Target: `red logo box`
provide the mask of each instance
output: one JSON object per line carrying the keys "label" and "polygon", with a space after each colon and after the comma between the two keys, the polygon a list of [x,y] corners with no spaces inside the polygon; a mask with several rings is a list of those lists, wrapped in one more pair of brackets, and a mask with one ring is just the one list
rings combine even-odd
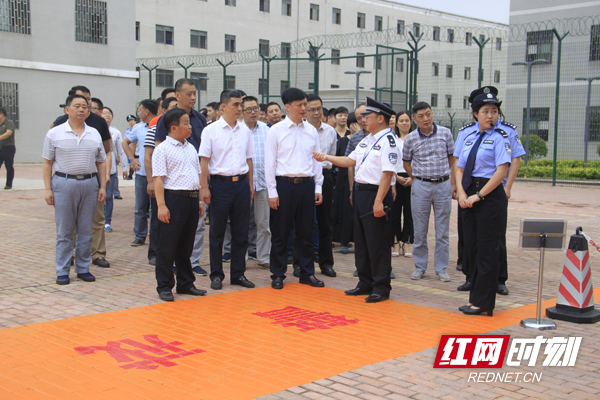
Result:
{"label": "red logo box", "polygon": [[510,335],[442,335],[438,350],[434,364],[434,368],[502,368],[510,339]]}

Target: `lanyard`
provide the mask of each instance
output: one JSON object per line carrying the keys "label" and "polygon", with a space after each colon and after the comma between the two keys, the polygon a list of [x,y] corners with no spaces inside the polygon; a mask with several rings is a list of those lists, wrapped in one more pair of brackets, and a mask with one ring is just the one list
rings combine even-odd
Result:
{"label": "lanyard", "polygon": [[388,133],[391,133],[391,128],[390,130],[382,135],[373,145],[368,151],[363,158],[359,167],[362,166],[362,165],[367,157],[371,151],[383,137],[387,136]]}

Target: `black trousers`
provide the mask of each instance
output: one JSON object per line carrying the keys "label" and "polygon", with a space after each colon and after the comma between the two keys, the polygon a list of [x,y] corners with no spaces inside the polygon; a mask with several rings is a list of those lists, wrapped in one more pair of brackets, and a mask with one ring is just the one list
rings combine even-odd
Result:
{"label": "black trousers", "polygon": [[[464,253],[472,272],[472,287],[469,300],[474,306],[486,309],[494,309],[500,268],[498,243],[500,239],[499,229],[503,224],[507,208],[507,201],[503,186],[500,184],[481,201],[475,203],[473,207],[464,209],[463,219]],[[467,190],[467,196],[475,194],[480,188],[472,184]]]}
{"label": "black trousers", "polygon": [[5,164],[7,172],[6,179],[6,186],[12,187],[12,183],[14,178],[14,157],[16,152],[16,148],[13,144],[12,146],[4,146],[0,147],[0,169],[2,166],[2,164]]}
{"label": "black trousers", "polygon": [[[500,267],[498,280],[498,284],[505,284],[508,278],[507,261],[506,235],[507,227],[507,212],[505,212],[502,226],[499,227],[499,231],[500,239],[498,243],[499,249],[499,257]],[[506,204],[508,207],[508,200]]]}
{"label": "black trousers", "polygon": [[294,226],[297,238],[295,247],[299,265],[301,277],[307,277],[314,274],[314,254],[312,232],[315,210],[315,184],[313,179],[302,183],[296,184],[277,179],[277,190],[279,198],[279,206],[277,210],[270,209],[271,246],[270,263],[272,278],[285,276],[287,269],[287,243],[292,227]]}
{"label": "black trousers", "polygon": [[[391,227],[387,216],[376,218],[373,213],[373,207],[377,192],[373,184],[373,190],[359,190],[356,185],[353,191],[354,216],[355,261],[359,279],[358,288],[368,290],[375,294],[386,295],[391,291]],[[386,195],[383,202],[388,207],[392,205],[391,189]]]}
{"label": "black trousers", "polygon": [[334,263],[332,247],[332,234],[331,215],[333,200],[334,181],[332,174],[328,171],[324,170],[324,179],[322,187],[322,192],[323,200],[321,204],[315,207],[319,233],[319,247],[318,251],[319,257],[319,266],[322,268],[328,266],[333,267]]}
{"label": "black trousers", "polygon": [[157,255],[159,240],[159,222],[157,214],[157,202],[155,197],[150,197],[151,208],[150,223],[149,245],[148,250],[148,258],[149,260]]}
{"label": "black trousers", "polygon": [[[399,242],[408,243],[412,244],[414,241],[414,232],[411,205],[411,186],[405,187],[396,182],[396,198],[393,202],[390,219],[392,234],[392,244]],[[408,177],[408,174],[400,174],[404,177]]]}
{"label": "black trousers", "polygon": [[175,286],[175,282],[172,269],[174,261],[176,266],[177,288],[184,290],[193,287],[195,279],[190,260],[195,238],[199,215],[199,199],[175,195],[165,191],[165,203],[170,212],[170,223],[159,222],[159,229],[162,233],[159,237],[159,243],[155,271],[158,293],[169,291]]}
{"label": "black trousers", "polygon": [[223,244],[228,218],[230,222],[232,239],[231,244],[230,279],[237,279],[243,277],[246,267],[245,258],[248,247],[248,235],[250,212],[250,190],[248,178],[235,182],[212,178],[210,182],[211,199],[210,216],[209,244],[210,254],[211,280],[217,278],[224,279],[223,262]]}
{"label": "black trousers", "polygon": [[464,217],[465,209],[464,209],[458,205],[457,220],[458,244],[457,246],[458,256],[457,264],[462,264],[462,272],[465,276],[467,281],[471,282],[472,275],[470,270],[468,261],[465,256],[464,247],[463,219]]}

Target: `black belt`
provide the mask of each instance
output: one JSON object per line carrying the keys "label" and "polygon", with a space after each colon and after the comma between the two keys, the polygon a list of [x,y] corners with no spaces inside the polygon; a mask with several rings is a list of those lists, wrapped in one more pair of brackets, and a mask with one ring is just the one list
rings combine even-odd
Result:
{"label": "black belt", "polygon": [[472,177],[471,181],[475,186],[476,187],[482,187],[491,179],[489,178],[484,178],[476,177]]}
{"label": "black belt", "polygon": [[241,175],[231,176],[213,175],[210,175],[210,178],[213,179],[228,181],[236,182],[239,181],[246,179],[247,175],[245,174]]}
{"label": "black belt", "polygon": [[330,174],[332,173],[331,169],[325,168],[323,168],[323,175]]}
{"label": "black belt", "polygon": [[184,190],[178,190],[164,189],[165,193],[167,193],[179,196],[194,198],[196,198],[200,195],[198,190],[190,190],[192,191]]}
{"label": "black belt", "polygon": [[450,178],[449,175],[446,175],[446,176],[436,179],[431,179],[423,178],[415,176],[414,178],[418,179],[425,182],[434,183],[439,183],[447,181]]}
{"label": "black belt", "polygon": [[355,188],[357,188],[359,190],[378,191],[379,189],[379,185],[367,184],[359,183],[355,182]]}
{"label": "black belt", "polygon": [[276,180],[295,184],[299,184],[307,182],[313,179],[313,177],[292,177],[278,176],[277,175]]}
{"label": "black belt", "polygon": [[397,175],[403,177],[407,178],[410,176],[406,173],[397,173]]}
{"label": "black belt", "polygon": [[61,172],[55,172],[55,175],[61,177],[69,179],[81,180],[85,180],[90,179],[97,176],[97,173],[85,174],[72,175],[63,173]]}

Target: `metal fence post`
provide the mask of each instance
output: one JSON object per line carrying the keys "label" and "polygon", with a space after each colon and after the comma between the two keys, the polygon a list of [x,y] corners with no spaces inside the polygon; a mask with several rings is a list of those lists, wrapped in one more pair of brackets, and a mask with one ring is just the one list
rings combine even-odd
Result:
{"label": "metal fence post", "polygon": [[226,80],[226,72],[227,66],[228,66],[234,62],[232,61],[231,61],[226,64],[225,64],[218,59],[215,60],[222,66],[223,70],[223,90],[225,90],[227,89]]}
{"label": "metal fence post", "polygon": [[489,42],[490,38],[485,39],[482,43],[477,38],[473,37],[473,39],[479,47],[479,59],[478,80],[478,87],[480,88],[482,84],[483,76],[482,61],[483,49],[488,42]]}
{"label": "metal fence post", "polygon": [[[260,56],[267,67],[267,71],[266,75],[267,77],[265,82],[264,73],[263,75],[262,88],[263,104],[264,102],[264,98],[266,97],[267,104],[270,100],[270,92],[269,88],[270,78],[270,62],[278,56],[276,55],[270,58],[265,57],[264,55],[260,54]],[[266,96],[265,93],[265,85],[266,87]],[[264,66],[263,68],[263,73],[264,71]]]}
{"label": "metal fence post", "polygon": [[192,63],[186,67],[178,61],[177,64],[179,64],[184,70],[184,77],[187,78],[188,78],[188,69],[194,65],[194,63]]}
{"label": "metal fence post", "polygon": [[143,64],[141,65],[148,71],[149,75],[149,99],[152,99],[152,71],[158,68],[158,65],[156,65],[152,68],[149,68]]}
{"label": "metal fence post", "polygon": [[310,41],[309,43],[310,46],[308,51],[309,57],[313,62],[314,66],[313,93],[318,96],[319,92],[319,60],[325,55],[323,54],[319,56],[318,53],[322,46],[322,44],[318,46],[314,46]]}
{"label": "metal fence post", "polygon": [[559,111],[559,103],[560,81],[561,60],[562,40],[569,34],[569,30],[561,37],[555,28],[553,28],[553,32],[559,43],[558,45],[557,76],[556,81],[555,110],[554,133],[553,163],[552,186],[556,186],[557,164],[558,131]]}
{"label": "metal fence post", "polygon": [[423,36],[423,34],[419,35],[419,36],[416,40],[412,32],[408,32],[410,36],[414,42],[414,45],[407,41],[408,46],[413,50],[414,55],[412,73],[414,73],[413,91],[412,91],[411,95],[413,98],[411,102],[411,107],[416,103],[417,97],[416,99],[417,92],[418,58],[418,52],[422,50],[426,45],[424,45],[419,48],[418,45],[419,42]]}

